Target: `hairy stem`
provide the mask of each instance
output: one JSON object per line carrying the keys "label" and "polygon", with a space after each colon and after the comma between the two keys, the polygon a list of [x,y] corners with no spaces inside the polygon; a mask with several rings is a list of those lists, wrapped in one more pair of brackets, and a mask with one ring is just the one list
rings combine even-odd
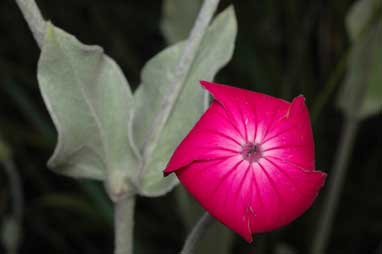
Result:
{"label": "hairy stem", "polygon": [[35,1],[36,0],[16,0],[16,2],[22,12],[35,39],[40,48],[42,48],[41,47],[43,43],[46,25],[46,23],[42,16],[40,11]]}
{"label": "hairy stem", "polygon": [[311,252],[313,254],[321,254],[326,253],[325,251],[327,246],[331,231],[334,216],[335,216],[340,195],[343,188],[345,178],[350,156],[354,146],[354,142],[359,124],[359,119],[350,117],[347,117],[345,124],[343,128],[338,149],[335,156],[336,160],[328,184],[328,193],[323,205],[322,217],[315,235]]}
{"label": "hairy stem", "polygon": [[213,217],[208,213],[206,212],[197,223],[192,230],[188,236],[181,252],[181,254],[191,254],[195,253],[196,246],[208,228],[214,221]]}
{"label": "hairy stem", "polygon": [[150,157],[153,151],[154,147],[147,144],[156,144],[168,118],[182,90],[184,82],[193,62],[195,58],[200,44],[216,9],[219,2],[219,0],[205,0],[202,6],[188,39],[187,39],[184,50],[175,69],[170,91],[173,91],[169,96],[165,96],[161,104],[161,111],[156,116],[153,122],[152,127],[145,141],[143,156],[143,163]]}
{"label": "hairy stem", "polygon": [[133,238],[134,216],[135,200],[135,196],[128,196],[116,202],[115,207],[115,250],[114,254],[133,254]]}

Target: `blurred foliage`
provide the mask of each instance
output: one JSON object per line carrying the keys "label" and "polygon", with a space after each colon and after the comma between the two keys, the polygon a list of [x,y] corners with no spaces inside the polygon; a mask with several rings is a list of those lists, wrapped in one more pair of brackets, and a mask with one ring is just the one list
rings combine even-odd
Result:
{"label": "blurred foliage", "polygon": [[187,1],[189,0],[164,0],[163,2],[161,24],[161,30],[165,38],[169,44],[172,44],[178,42],[187,38],[197,16],[200,8],[203,1],[201,0]]}
{"label": "blurred foliage", "polygon": [[361,118],[366,118],[374,114],[382,112],[382,19],[382,2],[375,0],[365,0],[356,2],[351,9],[347,18],[347,30],[351,39],[352,44],[350,49],[347,74],[344,85],[340,94],[340,106],[347,116],[353,116]]}
{"label": "blurred foliage", "polygon": [[[21,253],[43,252],[54,253],[111,253],[113,242],[111,219],[112,209],[99,183],[84,181],[79,183],[48,171],[45,164],[54,147],[56,133],[37,89],[36,68],[39,50],[13,0],[1,0],[0,5],[0,30],[2,37],[0,45],[0,132],[9,146],[14,160],[20,172],[25,192],[25,215]],[[289,99],[300,94],[306,95],[308,106],[323,105],[315,113],[314,129],[316,142],[317,168],[330,172],[341,126],[343,122],[341,114],[336,107],[335,100],[338,93],[338,86],[343,80],[345,69],[339,68],[346,58],[351,42],[345,27],[346,16],[354,1],[348,0],[325,1],[321,0],[284,0],[233,1],[223,0],[220,9],[233,3],[237,12],[239,32],[233,59],[217,78],[219,82],[235,85]],[[167,45],[160,28],[162,1],[142,0],[66,0],[39,0],[39,4],[45,17],[54,20],[57,25],[72,33],[85,43],[102,45],[108,54],[118,62],[134,88],[140,83],[139,74],[144,63]],[[382,244],[382,150],[381,115],[377,114],[363,121],[357,137],[348,175],[336,218],[328,253],[380,253]],[[136,254],[176,253],[180,248],[187,233],[173,192],[163,197],[152,199],[140,198],[137,203],[136,226]],[[305,254],[309,247],[319,211],[322,192],[313,208],[301,218],[281,230],[257,236],[252,247],[236,236],[232,253],[279,253],[286,249]],[[10,212],[9,183],[1,169],[0,174],[0,226]],[[0,254],[4,251],[0,245]]]}

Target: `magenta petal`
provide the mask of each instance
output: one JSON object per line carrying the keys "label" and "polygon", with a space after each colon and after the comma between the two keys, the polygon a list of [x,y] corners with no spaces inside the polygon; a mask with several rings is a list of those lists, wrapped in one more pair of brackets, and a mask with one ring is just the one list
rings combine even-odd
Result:
{"label": "magenta petal", "polygon": [[302,96],[295,98],[292,103],[266,95],[228,86],[202,81],[202,85],[212,94],[215,100],[198,122],[177,148],[164,171],[165,175],[175,171],[180,181],[187,189],[209,213],[250,242],[254,233],[270,231],[289,223],[299,216],[310,207],[324,183],[326,174],[315,170],[314,143],[308,111]]}
{"label": "magenta petal", "polygon": [[287,224],[294,220],[309,208],[318,194],[319,189],[323,186],[326,176],[324,173],[317,171],[307,171],[291,165],[286,161],[282,161],[265,157],[258,162],[254,164],[253,170],[258,188],[255,192],[257,191],[256,199],[252,200],[251,206],[255,212],[256,216],[252,217],[252,221],[251,228],[253,233],[269,231],[278,228]]}
{"label": "magenta petal", "polygon": [[241,160],[240,156],[223,159],[213,160],[193,163],[188,167],[177,172],[178,178],[187,189],[208,212],[224,224],[239,234],[249,242],[251,242],[253,233],[267,232],[287,224],[299,216],[310,207],[325,179],[325,174],[318,171],[305,171],[291,166],[286,163],[275,160],[265,160],[261,163],[256,163],[252,165],[245,161]]}
{"label": "magenta petal", "polygon": [[266,157],[269,156],[273,156],[281,158],[286,158],[291,162],[298,166],[308,170],[313,170],[315,165],[314,152],[314,141],[310,123],[309,114],[302,95],[293,100],[285,116],[273,124],[278,127],[270,131],[268,136],[262,141],[262,147],[264,151],[263,155]]}
{"label": "magenta petal", "polygon": [[213,102],[205,114],[201,118],[191,131],[185,138],[178,147],[167,166],[164,172],[166,175],[187,165],[196,160],[207,160],[226,157],[235,155],[240,152],[241,148],[245,141],[233,127],[228,118],[223,107],[218,102]]}
{"label": "magenta petal", "polygon": [[267,134],[267,133],[273,129],[273,122],[278,120],[286,114],[289,108],[290,103],[283,100],[266,95],[234,87],[203,81],[200,82],[213,96],[216,100],[224,106],[228,115],[235,125],[235,128],[239,129],[243,136],[247,138],[247,140],[253,140],[259,143]]}
{"label": "magenta petal", "polygon": [[206,161],[193,163],[185,169],[176,172],[180,181],[187,189],[208,212],[224,224],[245,238],[248,242],[252,242],[252,232],[250,226],[250,220],[246,213],[248,209],[247,205],[252,193],[251,188],[251,171],[247,168],[250,166],[239,157],[239,156],[223,159]]}

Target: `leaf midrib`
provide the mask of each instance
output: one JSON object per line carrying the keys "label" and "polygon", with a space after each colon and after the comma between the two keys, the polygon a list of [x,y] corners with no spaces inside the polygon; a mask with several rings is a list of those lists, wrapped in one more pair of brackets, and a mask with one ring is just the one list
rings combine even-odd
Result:
{"label": "leaf midrib", "polygon": [[[102,126],[101,121],[98,117],[94,108],[91,102],[91,100],[86,94],[83,87],[83,83],[79,77],[78,71],[74,67],[73,61],[74,57],[71,54],[71,50],[65,50],[65,48],[60,41],[56,39],[58,38],[55,36],[55,40],[61,52],[66,58],[69,64],[69,66],[74,75],[73,76],[77,86],[81,92],[82,97],[85,99],[85,102],[89,109],[90,114],[94,120],[98,133],[102,147],[103,155],[99,155],[96,151],[98,149],[89,148],[97,154],[106,165],[106,169],[107,171],[109,161],[107,157],[105,141],[104,140],[105,136],[102,130]],[[96,46],[87,46],[92,50],[96,49],[102,51],[101,49]],[[70,40],[74,40],[74,44],[78,44],[77,40],[70,36]],[[101,57],[101,61],[98,61],[97,65],[102,65],[102,55]],[[97,81],[97,78],[94,77],[94,81]],[[80,49],[81,47],[88,47],[80,45]]]}

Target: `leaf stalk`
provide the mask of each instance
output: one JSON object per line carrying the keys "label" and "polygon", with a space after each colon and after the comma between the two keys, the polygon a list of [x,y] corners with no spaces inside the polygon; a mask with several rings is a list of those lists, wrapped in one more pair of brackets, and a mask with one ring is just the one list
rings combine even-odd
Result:
{"label": "leaf stalk", "polygon": [[201,42],[215,11],[216,11],[219,1],[220,0],[205,0],[202,6],[188,39],[187,39],[184,50],[174,71],[173,79],[169,91],[173,92],[168,96],[164,96],[160,108],[162,109],[155,117],[151,128],[144,144],[144,148],[141,169],[142,172],[145,167],[145,163],[151,156],[155,147],[149,144],[156,144],[158,141],[168,118],[183,88],[184,82],[195,58]]}

